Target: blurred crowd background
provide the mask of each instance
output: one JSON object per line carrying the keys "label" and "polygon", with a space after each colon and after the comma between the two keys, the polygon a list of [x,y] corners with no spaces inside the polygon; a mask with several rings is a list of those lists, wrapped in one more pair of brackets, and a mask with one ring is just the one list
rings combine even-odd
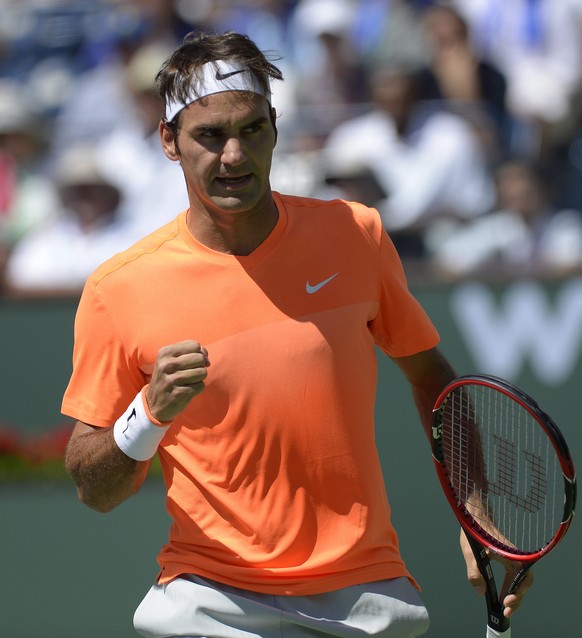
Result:
{"label": "blurred crowd background", "polygon": [[15,296],[77,294],[89,273],[102,261],[175,216],[188,205],[181,169],[163,156],[156,132],[163,108],[154,90],[155,73],[176,45],[192,30],[247,33],[283,72],[286,80],[273,86],[279,133],[272,174],[272,188],[289,194],[356,200],[377,208],[404,261],[409,277],[451,282],[468,276],[562,276],[582,271],[582,0],[162,0],[0,0],[0,294]]}

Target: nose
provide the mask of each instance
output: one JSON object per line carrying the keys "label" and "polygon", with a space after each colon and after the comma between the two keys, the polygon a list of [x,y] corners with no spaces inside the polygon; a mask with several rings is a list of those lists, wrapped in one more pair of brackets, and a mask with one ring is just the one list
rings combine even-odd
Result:
{"label": "nose", "polygon": [[223,148],[222,155],[222,163],[235,166],[242,164],[246,159],[246,155],[241,140],[235,137],[230,137],[226,142]]}

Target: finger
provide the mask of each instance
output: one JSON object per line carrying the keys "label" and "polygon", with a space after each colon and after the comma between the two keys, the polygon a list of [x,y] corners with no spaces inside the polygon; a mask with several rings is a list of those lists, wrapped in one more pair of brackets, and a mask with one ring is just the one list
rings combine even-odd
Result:
{"label": "finger", "polygon": [[181,413],[191,400],[205,389],[205,380],[208,372],[204,366],[195,369],[183,371],[171,376],[165,376],[159,380],[152,379],[152,383],[148,385],[147,399],[151,414],[160,421],[165,422],[173,420],[177,415]]}
{"label": "finger", "polygon": [[194,385],[202,382],[207,378],[208,372],[205,365],[199,365],[201,366],[190,367],[176,372],[172,377],[173,384],[177,387]]}
{"label": "finger", "polygon": [[503,600],[504,610],[503,608],[503,613],[505,617],[510,618],[515,611],[519,608],[523,601],[523,595],[519,595],[511,594],[513,595],[506,596]]}
{"label": "finger", "polygon": [[[503,598],[504,610],[504,615],[509,618],[521,605],[527,592],[534,582],[534,576],[533,572],[529,571],[518,588],[517,591],[512,594],[508,595]],[[506,576],[503,589],[502,591],[506,591],[510,584],[514,576],[514,575],[509,572]]]}
{"label": "finger", "polygon": [[179,342],[162,347],[159,352],[159,358],[173,358],[194,353],[198,353],[202,352],[206,357],[208,354],[207,350],[198,341],[192,340],[186,340]]}
{"label": "finger", "polygon": [[188,371],[208,367],[210,362],[205,348],[194,352],[186,352],[182,354],[175,354],[163,353],[157,361],[157,369],[164,375],[173,379],[176,374],[182,371]]}
{"label": "finger", "polygon": [[147,391],[147,400],[152,415],[160,421],[165,422],[173,420],[177,415],[181,413],[193,398],[205,389],[205,380],[207,376],[207,368],[210,364],[207,350],[199,342],[192,340],[186,340],[162,347],[158,353]]}
{"label": "finger", "polygon": [[461,550],[466,563],[467,579],[478,595],[484,595],[486,588],[484,579],[479,570],[477,563],[470,545],[463,530],[461,530],[460,541]]}
{"label": "finger", "polygon": [[485,581],[475,563],[474,567],[467,565],[467,578],[469,582],[477,594],[481,595],[485,594],[486,588]]}
{"label": "finger", "polygon": [[[518,574],[524,566],[524,564],[520,562],[508,559],[492,551],[490,554],[491,559],[501,563],[504,567],[505,571],[505,577],[500,591],[502,597],[506,595],[511,585]],[[518,595],[522,595],[532,586],[534,579],[534,573],[530,568],[522,577],[517,589],[513,593]]]}
{"label": "finger", "polygon": [[206,353],[201,351],[197,352],[184,354],[174,358],[169,365],[174,367],[176,371],[183,370],[187,370],[204,367],[207,367],[211,364]]}

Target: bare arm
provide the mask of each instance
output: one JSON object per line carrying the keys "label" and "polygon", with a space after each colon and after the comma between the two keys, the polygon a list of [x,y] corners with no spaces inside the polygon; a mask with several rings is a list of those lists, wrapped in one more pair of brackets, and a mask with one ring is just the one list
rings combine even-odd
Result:
{"label": "bare arm", "polygon": [[66,451],[65,462],[66,468],[76,485],[80,500],[91,508],[101,512],[109,512],[135,492],[144,481],[149,465],[149,461],[135,461],[124,454],[117,445],[113,437],[113,427],[99,428],[77,421]]}
{"label": "bare arm", "polygon": [[437,397],[446,385],[456,377],[456,373],[450,364],[437,348],[406,357],[394,358],[395,362],[403,373],[411,386],[414,400],[421,419],[423,427],[428,438],[431,436],[432,418],[432,410]]}
{"label": "bare arm", "polygon": [[[101,512],[109,512],[139,489],[145,479],[150,461],[137,461],[129,457],[118,447],[113,434],[113,426],[101,428],[77,421],[67,448],[65,462],[67,470],[75,482],[80,500],[91,508]],[[170,422],[183,411],[192,399],[204,389],[204,380],[207,374],[206,369],[210,364],[206,350],[196,341],[184,341],[164,347],[159,351],[150,383],[145,394],[152,416],[162,422]]]}

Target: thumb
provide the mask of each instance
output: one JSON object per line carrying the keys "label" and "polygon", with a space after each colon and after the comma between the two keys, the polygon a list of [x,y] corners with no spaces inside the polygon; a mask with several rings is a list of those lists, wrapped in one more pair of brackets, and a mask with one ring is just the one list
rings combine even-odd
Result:
{"label": "thumb", "polygon": [[461,529],[460,542],[461,550],[466,564],[467,578],[469,582],[477,594],[481,595],[485,594],[486,588],[484,579],[480,572],[474,555],[468,540],[464,531]]}

